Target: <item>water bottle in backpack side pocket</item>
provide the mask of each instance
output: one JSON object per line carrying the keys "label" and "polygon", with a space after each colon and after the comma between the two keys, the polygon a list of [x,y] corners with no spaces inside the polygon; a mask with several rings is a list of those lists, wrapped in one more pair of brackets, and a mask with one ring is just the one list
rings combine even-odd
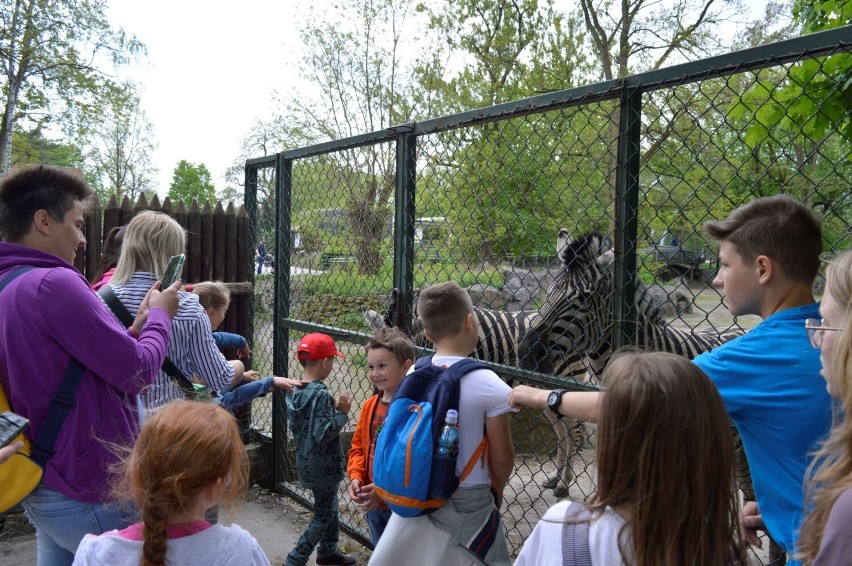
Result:
{"label": "water bottle in backpack side pocket", "polygon": [[444,426],[441,430],[432,464],[432,469],[430,474],[429,497],[435,499],[448,499],[457,488],[458,480],[455,471],[459,448],[458,411],[451,409],[446,414]]}

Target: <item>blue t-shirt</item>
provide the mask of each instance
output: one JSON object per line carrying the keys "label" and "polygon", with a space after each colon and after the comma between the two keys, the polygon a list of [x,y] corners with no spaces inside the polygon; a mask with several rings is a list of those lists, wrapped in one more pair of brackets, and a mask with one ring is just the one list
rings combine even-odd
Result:
{"label": "blue t-shirt", "polygon": [[[742,437],[764,523],[775,541],[789,552],[793,551],[803,513],[803,486],[806,470],[819,441],[826,437],[831,425],[831,401],[820,373],[819,351],[810,346],[804,325],[806,318],[819,318],[817,303],[776,312],[745,335],[698,357],[694,361],[714,382]],[[793,559],[787,564],[797,564]]]}

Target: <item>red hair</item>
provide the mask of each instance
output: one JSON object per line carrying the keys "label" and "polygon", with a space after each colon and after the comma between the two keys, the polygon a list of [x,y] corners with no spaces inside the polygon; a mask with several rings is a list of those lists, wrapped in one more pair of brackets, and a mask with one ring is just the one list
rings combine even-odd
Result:
{"label": "red hair", "polygon": [[246,452],[233,416],[216,404],[191,401],[178,401],[164,406],[146,420],[135,445],[125,465],[123,488],[130,494],[140,510],[143,522],[143,554],[140,562],[142,566],[164,565],[167,545],[166,529],[169,517],[188,509],[202,492],[218,480],[225,479],[226,486],[223,498],[229,505],[243,496],[247,487],[249,466]]}

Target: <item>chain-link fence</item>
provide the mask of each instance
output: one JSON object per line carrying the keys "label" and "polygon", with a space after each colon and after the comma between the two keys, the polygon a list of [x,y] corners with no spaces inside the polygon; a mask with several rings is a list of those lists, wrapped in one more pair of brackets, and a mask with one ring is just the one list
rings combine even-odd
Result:
{"label": "chain-link fence", "polygon": [[[689,64],[277,154],[246,162],[246,202],[254,243],[264,236],[275,258],[256,279],[253,310],[253,345],[256,369],[295,376],[301,371],[292,353],[299,337],[307,331],[331,333],[346,355],[326,383],[334,394],[349,388],[356,400],[343,436],[346,449],[363,402],[373,394],[362,344],[389,313],[393,323],[412,332],[417,289],[452,279],[468,289],[480,310],[480,353],[504,379],[547,387],[595,388],[585,369],[597,369],[595,352],[583,350],[575,361],[546,343],[522,344],[522,332],[547,297],[549,285],[562,270],[556,247],[598,233],[615,250],[613,281],[595,301],[608,323],[598,325],[609,349],[634,342],[644,312],[656,312],[653,325],[688,330],[687,343],[695,333],[718,334],[724,339],[758,323],[757,317],[730,317],[721,295],[708,283],[717,269],[715,247],[703,234],[702,225],[759,196],[786,193],[811,206],[822,216],[827,257],[849,247],[852,216],[850,31],[849,27]],[[594,429],[580,423],[551,423],[543,413],[526,411],[513,418],[516,464],[502,512],[511,550],[515,555],[542,513],[562,495],[584,500],[595,490]],[[296,481],[282,398],[278,393],[266,406],[254,405],[256,425],[273,433],[272,477],[275,487],[306,500]],[[363,516],[347,497],[341,483],[342,524],[364,540],[368,538]]]}

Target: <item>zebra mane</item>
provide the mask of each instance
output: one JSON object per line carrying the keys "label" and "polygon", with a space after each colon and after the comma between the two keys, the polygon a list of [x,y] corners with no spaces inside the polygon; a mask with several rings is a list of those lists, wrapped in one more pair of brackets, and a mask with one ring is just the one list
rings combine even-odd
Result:
{"label": "zebra mane", "polygon": [[[608,251],[612,250],[613,245],[610,239],[599,232],[593,231],[580,236],[564,246],[559,251],[559,256],[562,263],[567,269],[573,270],[591,263]],[[663,325],[668,324],[660,312],[663,305],[656,304],[651,298],[648,292],[648,287],[637,276],[635,280],[636,288],[637,307],[640,316],[644,316],[654,324]]]}
{"label": "zebra mane", "polygon": [[580,265],[588,264],[595,260],[599,256],[612,249],[612,243],[607,237],[596,231],[594,231],[580,236],[564,246],[559,252],[559,257],[562,264],[567,268],[572,269]]}

